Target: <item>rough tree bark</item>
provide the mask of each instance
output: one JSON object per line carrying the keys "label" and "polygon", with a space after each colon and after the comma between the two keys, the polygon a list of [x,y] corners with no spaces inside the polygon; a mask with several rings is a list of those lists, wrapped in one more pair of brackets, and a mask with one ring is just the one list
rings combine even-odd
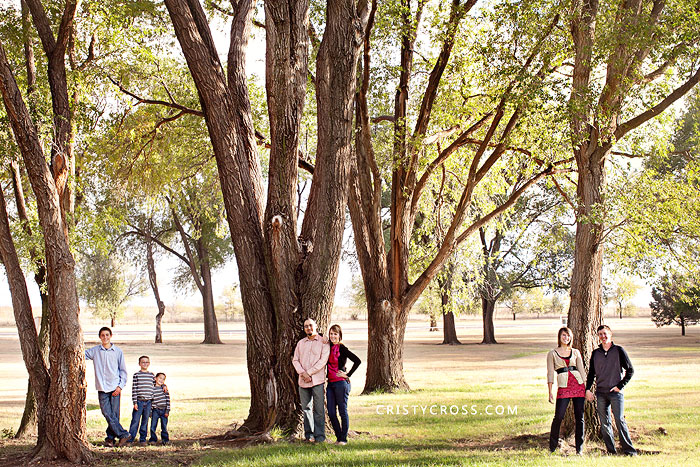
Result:
{"label": "rough tree bark", "polygon": [[11,235],[4,194],[0,189],[0,252],[10,287],[14,313],[19,335],[22,336],[20,343],[22,353],[29,376],[27,400],[23,417],[18,434],[26,434],[37,421],[37,430],[38,439],[44,439],[46,435],[46,429],[45,425],[49,383],[49,376],[41,341],[37,334],[30,301],[25,280]]}
{"label": "rough tree bark", "polygon": [[[27,98],[31,112],[35,113],[35,96],[37,75],[30,29],[31,25],[30,13],[26,2],[21,0],[22,30],[25,60],[27,85]],[[35,263],[36,271],[34,278],[39,288],[42,306],[42,316],[39,337],[39,343],[43,358],[48,365],[48,328],[49,324],[48,299],[45,289],[45,278],[46,274],[45,263],[34,250],[30,250],[31,260]],[[14,438],[21,438],[27,435],[37,427],[37,411],[36,400],[32,386],[31,379],[29,379],[24,411],[19,427]],[[11,161],[10,174],[12,179],[18,213],[24,231],[30,238],[32,234],[27,218],[19,165],[16,161]]]}
{"label": "rough tree bark", "polygon": [[51,95],[53,114],[53,136],[51,148],[51,172],[53,176],[61,205],[61,214],[66,236],[68,236],[68,225],[66,219],[73,209],[72,197],[69,182],[73,164],[73,113],[71,112],[66,73],[66,49],[69,43],[78,4],[78,0],[66,0],[57,36],[54,36],[49,19],[40,0],[25,0],[28,7],[48,61],[47,73]]}
{"label": "rough tree bark", "polygon": [[[75,262],[70,252],[57,185],[46,163],[38,135],[8,63],[4,49],[0,43],[0,88],[10,122],[28,172],[30,181],[37,200],[40,224],[44,235],[49,303],[51,316],[50,337],[50,383],[46,408],[45,435],[37,441],[36,457],[41,458],[63,457],[73,462],[88,461],[93,457],[87,443],[85,425],[85,402],[86,388],[83,337],[78,318],[79,309],[74,269]],[[75,14],[75,6],[69,3],[63,16],[58,42],[64,49],[69,27]],[[29,0],[30,8],[36,20],[35,8]]]}
{"label": "rough tree bark", "polygon": [[[251,394],[251,405],[248,416],[240,431],[247,433],[264,432],[275,424],[289,433],[297,432],[300,418],[295,376],[291,363],[294,347],[301,334],[303,317],[312,316],[324,327],[327,323],[336,279],[342,232],[342,212],[344,208],[351,139],[351,100],[354,93],[356,60],[364,24],[364,7],[351,1],[329,2],[325,29],[317,66],[317,86],[319,139],[310,198],[298,240],[296,230],[296,167],[298,163],[298,135],[308,69],[308,1],[269,1],[265,3],[266,18],[268,110],[271,124],[271,153],[267,209],[263,214],[262,176],[257,152],[245,74],[245,56],[252,12],[252,1],[242,0],[235,5],[228,59],[228,73],[224,75],[202,7],[194,0],[166,0],[166,5],[192,76],[197,87],[214,151],[239,272],[247,333],[247,357]],[[328,100],[331,90],[337,93],[334,99]]]}
{"label": "rough tree bark", "polygon": [[[42,311],[39,335],[39,343],[41,354],[48,368],[49,335],[49,328],[50,314],[48,304],[48,296],[46,290],[46,265],[44,260],[34,248],[29,248],[30,257],[36,268],[34,279],[39,289]],[[26,205],[19,164],[12,160],[10,167],[10,173],[18,216],[24,233],[30,238],[33,236],[26,210]],[[21,438],[30,434],[37,426],[37,406],[31,379],[29,379],[24,411],[19,427],[14,438]]]}

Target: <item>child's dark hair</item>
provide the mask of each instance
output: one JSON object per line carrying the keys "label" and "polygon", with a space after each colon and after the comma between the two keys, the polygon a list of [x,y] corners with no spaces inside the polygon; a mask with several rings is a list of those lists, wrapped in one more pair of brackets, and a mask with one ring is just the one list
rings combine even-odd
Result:
{"label": "child's dark hair", "polygon": [[155,377],[156,378],[157,378],[161,375],[164,375],[162,376],[166,377],[166,374],[162,372],[160,372],[156,374]]}
{"label": "child's dark hair", "polygon": [[138,360],[139,364],[141,363],[141,360],[145,358],[149,360],[150,363],[150,358],[148,356],[144,355],[143,355],[141,356],[140,356]]}
{"label": "child's dark hair", "polygon": [[112,332],[110,328],[105,326],[105,327],[100,328],[99,332],[98,333],[98,337],[102,335],[100,334],[104,331],[105,331],[109,332],[109,335],[112,336]]}

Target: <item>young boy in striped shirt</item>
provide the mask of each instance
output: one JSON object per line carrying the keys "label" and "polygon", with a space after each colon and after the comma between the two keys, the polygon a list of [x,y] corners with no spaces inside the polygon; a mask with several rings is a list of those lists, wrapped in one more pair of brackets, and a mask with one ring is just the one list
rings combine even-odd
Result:
{"label": "young boy in striped shirt", "polygon": [[132,400],[133,406],[132,419],[129,431],[131,442],[135,441],[137,428],[139,432],[139,444],[144,445],[147,443],[147,427],[152,408],[152,403],[155,381],[155,377],[153,373],[147,370],[150,364],[150,360],[148,356],[140,356],[139,361],[140,370],[133,375],[132,382]]}
{"label": "young boy in striped shirt", "polygon": [[169,435],[167,430],[167,426],[170,409],[170,397],[164,384],[166,376],[163,372],[155,374],[155,386],[153,389],[152,412],[152,417],[149,442],[153,444],[157,443],[158,439],[156,432],[159,419],[161,423],[161,440],[163,445],[169,444]]}

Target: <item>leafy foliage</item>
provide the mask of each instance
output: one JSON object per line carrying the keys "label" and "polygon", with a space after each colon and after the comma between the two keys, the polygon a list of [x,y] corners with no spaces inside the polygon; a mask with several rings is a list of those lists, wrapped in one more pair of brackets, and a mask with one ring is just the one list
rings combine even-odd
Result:
{"label": "leafy foliage", "polygon": [[700,287],[677,274],[664,276],[652,290],[652,296],[654,300],[649,304],[652,309],[652,321],[659,327],[675,324],[682,327],[682,334],[685,335],[685,326],[697,324],[700,319]]}

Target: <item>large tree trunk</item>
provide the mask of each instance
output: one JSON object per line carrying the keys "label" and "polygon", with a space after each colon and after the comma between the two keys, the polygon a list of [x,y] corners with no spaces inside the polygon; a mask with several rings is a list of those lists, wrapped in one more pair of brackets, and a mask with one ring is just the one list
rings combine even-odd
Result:
{"label": "large tree trunk", "polygon": [[302,254],[307,255],[313,250],[313,239],[308,239],[310,246],[302,244],[303,254],[297,239],[296,187],[298,180],[297,172],[300,128],[305,100],[308,64],[308,0],[292,1],[265,1],[266,73],[266,87],[271,140],[270,169],[276,175],[268,177],[268,196],[265,214],[265,256],[272,298],[277,318],[277,338],[272,351],[276,356],[273,370],[277,384],[278,399],[274,423],[290,436],[297,434],[301,418],[296,373],[290,364],[296,343],[302,336],[303,321],[308,317],[315,318],[322,333],[327,319],[322,316],[322,310],[300,306],[301,270],[297,271]]}
{"label": "large tree trunk", "polygon": [[[42,313],[38,341],[43,360],[48,369],[49,338],[50,314],[48,304],[48,297],[45,291],[45,282],[46,272],[44,262],[40,260],[37,265],[38,269],[34,276],[40,291],[40,295],[42,307]],[[20,425],[15,435],[17,439],[27,436],[37,427],[37,405],[31,378],[29,378],[24,410]]]}
{"label": "large tree trunk", "polygon": [[248,416],[241,430],[252,433],[265,432],[274,422],[277,409],[278,382],[273,370],[276,360],[275,350],[276,320],[264,255],[263,228],[262,175],[255,143],[245,70],[245,56],[252,12],[251,0],[239,1],[231,28],[232,35],[228,64],[228,76],[224,75],[202,7],[197,3],[189,3],[184,0],[165,0],[179,42],[198,91],[216,161],[239,274],[242,300],[246,324],[246,351],[251,394],[251,403]]}
{"label": "large tree trunk", "polygon": [[[580,350],[587,371],[592,351],[596,346],[596,330],[603,320],[602,295],[602,276],[604,225],[590,221],[594,209],[603,203],[602,195],[605,185],[605,151],[601,148],[593,148],[588,145],[583,145],[575,151],[578,169],[578,181],[577,196],[580,202],[577,215],[574,267],[572,274],[570,295],[571,299],[568,317],[568,327],[572,329],[574,337],[573,346]],[[585,421],[587,437],[598,439],[600,425],[595,409],[595,402],[587,405]],[[572,412],[568,412],[562,424],[562,435],[569,436],[576,427]]]}
{"label": "large tree trunk", "polygon": [[45,359],[46,355],[42,343],[41,336],[37,336],[31,305],[25,280],[11,235],[5,200],[1,189],[0,191],[0,251],[10,287],[16,323],[20,337],[20,344],[26,367],[29,374],[28,388],[24,414],[17,433],[18,438],[27,435],[37,422],[38,436],[40,440],[46,437],[45,417],[49,385],[48,372]]}
{"label": "large tree trunk", "polygon": [[[74,260],[70,251],[57,188],[44,156],[37,132],[10,69],[4,49],[0,43],[0,88],[14,134],[23,157],[38,206],[40,224],[44,235],[49,303],[51,317],[50,334],[50,384],[46,409],[45,436],[38,439],[36,457],[43,458],[63,457],[73,462],[88,461],[92,458],[87,442],[85,424],[85,402],[86,388],[83,337],[78,318],[79,309],[74,269]],[[32,319],[31,323],[34,335],[36,331]],[[72,21],[69,14],[67,21]]]}
{"label": "large tree trunk", "polygon": [[200,268],[203,288],[202,289],[203,310],[204,322],[204,337],[203,344],[222,344],[219,335],[218,324],[215,312],[213,296],[212,280],[208,254],[200,241],[198,247],[198,251],[201,263]]}
{"label": "large tree trunk", "polygon": [[[330,124],[330,135],[320,133],[311,199],[306,211],[300,248],[296,243],[295,206],[298,131],[304,98],[303,86],[307,75],[308,2],[266,2],[266,33],[268,44],[268,91],[272,146],[268,194],[270,211],[263,217],[262,176],[256,148],[245,71],[245,56],[252,12],[252,1],[242,0],[235,5],[228,59],[228,77],[224,76],[204,13],[199,3],[180,0],[165,1],[190,70],[197,87],[214,151],[239,272],[247,335],[247,358],[251,392],[251,408],[241,431],[264,432],[275,424],[288,432],[297,431],[300,418],[296,381],[291,360],[305,314],[318,318],[321,327],[327,324],[338,267],[339,245],[343,224],[335,221],[344,208],[352,120],[336,109],[348,111],[354,91],[355,67],[341,66],[340,58],[351,62],[355,55],[344,48],[354,36],[348,33],[347,27],[363,29],[356,17],[336,17],[350,13],[345,2],[332,2],[323,41],[331,41],[327,89],[338,91],[342,95],[327,106],[320,96],[326,91],[319,85],[319,118]],[[280,65],[287,80],[275,81]],[[325,73],[321,64],[319,74]]]}
{"label": "large tree trunk", "polygon": [[[495,338],[494,323],[495,299],[485,298],[482,297],[481,301],[482,303],[483,335],[482,344],[496,344],[497,342]],[[515,320],[515,312],[513,316]]]}
{"label": "large tree trunk", "polygon": [[362,394],[367,394],[377,391],[393,392],[399,390],[408,390],[409,386],[405,379],[403,371],[403,346],[408,314],[408,310],[402,309],[399,304],[392,304],[386,300],[378,301],[370,300],[368,295],[368,342],[367,359],[368,363],[365,386]]}
{"label": "large tree trunk", "polygon": [[155,343],[162,343],[162,335],[161,322],[165,312],[165,303],[161,300],[158,286],[153,251],[153,246],[151,241],[148,238],[146,242],[147,262],[147,267],[149,280],[156,302],[158,310],[156,317],[156,324]]}

